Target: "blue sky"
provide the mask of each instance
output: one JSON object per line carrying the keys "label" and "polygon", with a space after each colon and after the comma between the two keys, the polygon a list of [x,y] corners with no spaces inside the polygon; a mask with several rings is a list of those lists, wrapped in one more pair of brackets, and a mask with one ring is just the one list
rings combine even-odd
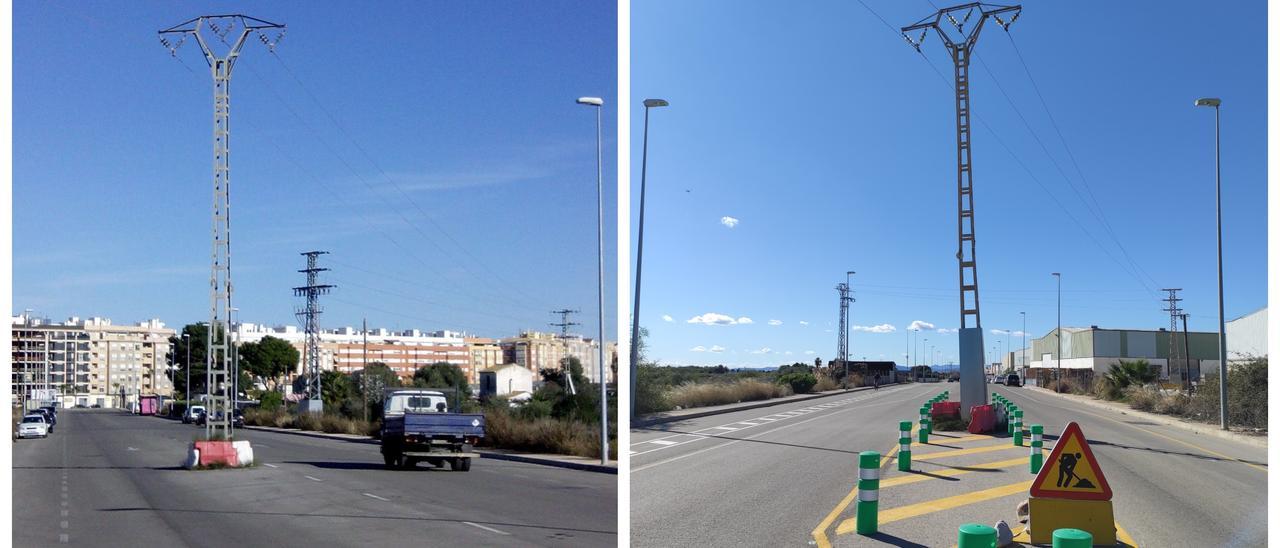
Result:
{"label": "blue sky", "polygon": [[[247,44],[232,80],[232,264],[241,321],[292,324],[303,251],[324,249],[322,281],[339,286],[323,303],[322,326],[358,325],[363,316],[376,327],[465,330],[485,336],[509,336],[524,328],[548,330],[554,308],[579,308],[583,332],[596,332],[596,113],[574,101],[585,94],[604,97],[605,256],[616,256],[616,147],[616,7],[607,2],[451,2],[421,3],[279,2],[252,9],[246,14],[289,25],[276,59],[254,38]],[[104,316],[121,323],[157,317],[172,325],[207,320],[209,307],[211,82],[196,42],[188,41],[173,59],[155,32],[202,14],[239,13],[242,2],[141,2],[18,2],[14,8],[14,289],[14,313],[30,308],[49,318]],[[606,333],[614,333],[612,287],[606,295]]]}
{"label": "blue sky", "polygon": [[[956,354],[958,324],[954,97],[929,62],[951,80],[952,64],[936,34],[922,44],[928,63],[894,31],[934,12],[929,1],[864,0],[860,2],[632,2],[632,205],[638,209],[644,97],[662,97],[672,106],[651,112],[642,322],[650,331],[650,357],[666,364],[720,364],[751,368],[834,357],[839,306],[835,286],[854,270],[851,357],[903,362],[913,343],[907,328],[916,320],[934,326],[922,332],[944,363]],[[1226,314],[1230,320],[1266,305],[1266,4],[1241,2],[1231,10],[1206,10],[1192,3],[1029,2],[1008,35],[993,23],[984,27],[971,71],[977,248],[985,347],[1004,350],[1006,337],[992,330],[1019,331],[1024,310],[1030,336],[1042,336],[1056,323],[1054,270],[1062,272],[1063,325],[1153,329],[1169,326],[1159,288],[1180,287],[1192,330],[1217,330],[1212,109],[1192,107],[1197,97],[1218,96],[1224,100],[1222,148]]]}

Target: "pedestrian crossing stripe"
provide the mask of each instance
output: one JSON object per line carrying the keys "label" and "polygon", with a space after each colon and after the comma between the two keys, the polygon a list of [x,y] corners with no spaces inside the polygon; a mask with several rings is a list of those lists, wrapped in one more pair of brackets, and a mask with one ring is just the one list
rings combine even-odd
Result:
{"label": "pedestrian crossing stripe", "polygon": [[1109,501],[1112,497],[1112,491],[1077,422],[1072,422],[1067,425],[1031,486],[1029,496],[1044,498]]}

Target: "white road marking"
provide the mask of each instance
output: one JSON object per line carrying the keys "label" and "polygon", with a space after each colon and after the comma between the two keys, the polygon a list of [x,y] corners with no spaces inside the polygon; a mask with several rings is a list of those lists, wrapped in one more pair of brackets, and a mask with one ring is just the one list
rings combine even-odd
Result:
{"label": "white road marking", "polygon": [[661,445],[673,445],[677,443],[677,442],[666,440],[654,440],[650,443],[653,443]]}
{"label": "white road marking", "polygon": [[67,529],[69,526],[69,522],[66,520],[62,520],[60,523],[60,527],[63,529]]}
{"label": "white road marking", "polygon": [[498,530],[493,528],[478,524],[466,521],[460,523],[462,523],[481,529],[502,535],[510,535],[510,533]]}
{"label": "white road marking", "polygon": [[268,463],[264,463],[265,466],[273,468],[278,468],[278,466],[273,464]]}
{"label": "white road marking", "polygon": [[372,498],[379,500],[385,501],[389,501],[390,500],[373,494],[367,493],[363,493],[363,495]]}
{"label": "white road marking", "polygon": [[64,543],[68,543],[69,541],[69,535],[65,534],[60,534],[59,537],[60,542]]}
{"label": "white road marking", "polygon": [[313,477],[308,475],[305,475],[306,478],[314,481],[321,482],[322,480],[318,478]]}
{"label": "white road marking", "polygon": [[61,516],[64,517],[68,517],[69,511],[64,509],[65,510],[61,510]]}
{"label": "white road marking", "polygon": [[138,449],[133,447],[127,447],[127,450],[130,451],[138,451]]}

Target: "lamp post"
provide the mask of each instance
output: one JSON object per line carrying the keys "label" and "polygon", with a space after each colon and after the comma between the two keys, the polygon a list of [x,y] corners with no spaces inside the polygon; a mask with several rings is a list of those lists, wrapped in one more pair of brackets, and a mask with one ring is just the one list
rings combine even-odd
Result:
{"label": "lamp post", "polygon": [[239,378],[238,355],[239,331],[235,320],[235,316],[239,312],[239,308],[235,307],[229,307],[228,312],[229,326],[232,331],[232,346],[231,350],[232,364],[232,379],[231,384],[232,400],[232,411],[234,411],[238,397],[238,382]]}
{"label": "lamp post", "polygon": [[1227,381],[1227,359],[1225,335],[1225,324],[1223,290],[1222,228],[1221,199],[1220,140],[1220,110],[1221,100],[1217,98],[1203,98],[1195,100],[1195,106],[1206,106],[1213,107],[1215,112],[1215,152],[1217,252],[1218,286],[1219,329],[1219,345],[1220,425],[1223,430],[1228,429]]}
{"label": "lamp post", "polygon": [[1058,386],[1054,389],[1061,393],[1060,378],[1061,380],[1061,359],[1062,355],[1061,332],[1061,273],[1055,272],[1051,274],[1057,279],[1057,328],[1055,337],[1057,342],[1057,365],[1055,377]]}
{"label": "lamp post", "polygon": [[597,178],[598,222],[597,229],[598,253],[598,364],[600,388],[601,420],[601,465],[607,465],[609,450],[607,408],[607,387],[606,366],[604,352],[604,311],[603,307],[604,295],[603,287],[604,279],[603,203],[602,160],[602,115],[603,99],[596,97],[582,97],[577,99],[577,103],[595,108],[597,115]]}
{"label": "lamp post", "polygon": [[186,380],[185,384],[186,392],[185,404],[189,409],[190,405],[190,333],[184,332],[181,337],[185,340],[184,345],[186,349],[186,361],[184,367],[186,371]]}
{"label": "lamp post", "polygon": [[[1026,355],[1026,314],[1025,311],[1020,313],[1022,317],[1022,344],[1021,342],[1022,350],[1022,373],[1023,377],[1026,377],[1026,370],[1029,366]],[[1025,384],[1026,379],[1024,378],[1022,380]]]}
{"label": "lamp post", "polygon": [[643,103],[645,110],[642,156],[642,174],[638,228],[636,274],[634,289],[634,302],[632,312],[632,322],[630,342],[630,374],[631,396],[629,404],[630,408],[630,417],[635,418],[635,401],[639,352],[639,323],[643,245],[643,237],[647,170],[647,144],[649,109],[668,106],[668,102],[662,99],[645,99]]}

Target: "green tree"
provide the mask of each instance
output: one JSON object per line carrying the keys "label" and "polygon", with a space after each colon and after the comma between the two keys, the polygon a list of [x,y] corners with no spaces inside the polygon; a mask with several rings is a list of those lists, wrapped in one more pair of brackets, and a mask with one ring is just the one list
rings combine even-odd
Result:
{"label": "green tree", "polygon": [[239,351],[241,368],[256,376],[269,381],[271,390],[278,390],[281,377],[296,368],[300,359],[300,354],[294,346],[285,340],[267,335],[259,342],[251,342],[240,345]]}
{"label": "green tree", "polygon": [[352,383],[350,376],[334,370],[329,370],[321,372],[321,396],[326,412],[339,413],[352,417],[350,412],[352,407],[349,401],[354,400],[358,402],[358,393]]}
{"label": "green tree", "polygon": [[[174,336],[169,338],[169,343],[174,350],[173,362],[179,368],[174,372],[175,394],[184,397],[187,391],[187,384],[188,370],[191,382],[191,393],[193,398],[198,394],[204,394],[206,381],[206,362],[208,339],[208,326],[200,324],[188,324],[183,327],[181,332]],[[188,364],[188,355],[191,360]],[[189,336],[184,339],[184,334]]]}
{"label": "green tree", "polygon": [[429,365],[417,368],[413,376],[412,385],[419,388],[427,388],[450,389],[441,391],[445,393],[451,409],[457,409],[461,404],[461,400],[465,400],[469,395],[469,385],[465,373],[458,367],[447,362],[437,362]]}
{"label": "green tree", "polygon": [[1157,374],[1146,360],[1136,360],[1132,361],[1120,360],[1118,364],[1113,364],[1105,376],[1107,381],[1118,390],[1122,391],[1132,385],[1142,386],[1154,382],[1157,378]]}
{"label": "green tree", "polygon": [[357,389],[363,392],[364,402],[367,407],[369,417],[380,417],[382,413],[383,397],[384,389],[400,387],[402,383],[398,375],[383,362],[372,362],[362,370],[353,374],[353,380]]}

